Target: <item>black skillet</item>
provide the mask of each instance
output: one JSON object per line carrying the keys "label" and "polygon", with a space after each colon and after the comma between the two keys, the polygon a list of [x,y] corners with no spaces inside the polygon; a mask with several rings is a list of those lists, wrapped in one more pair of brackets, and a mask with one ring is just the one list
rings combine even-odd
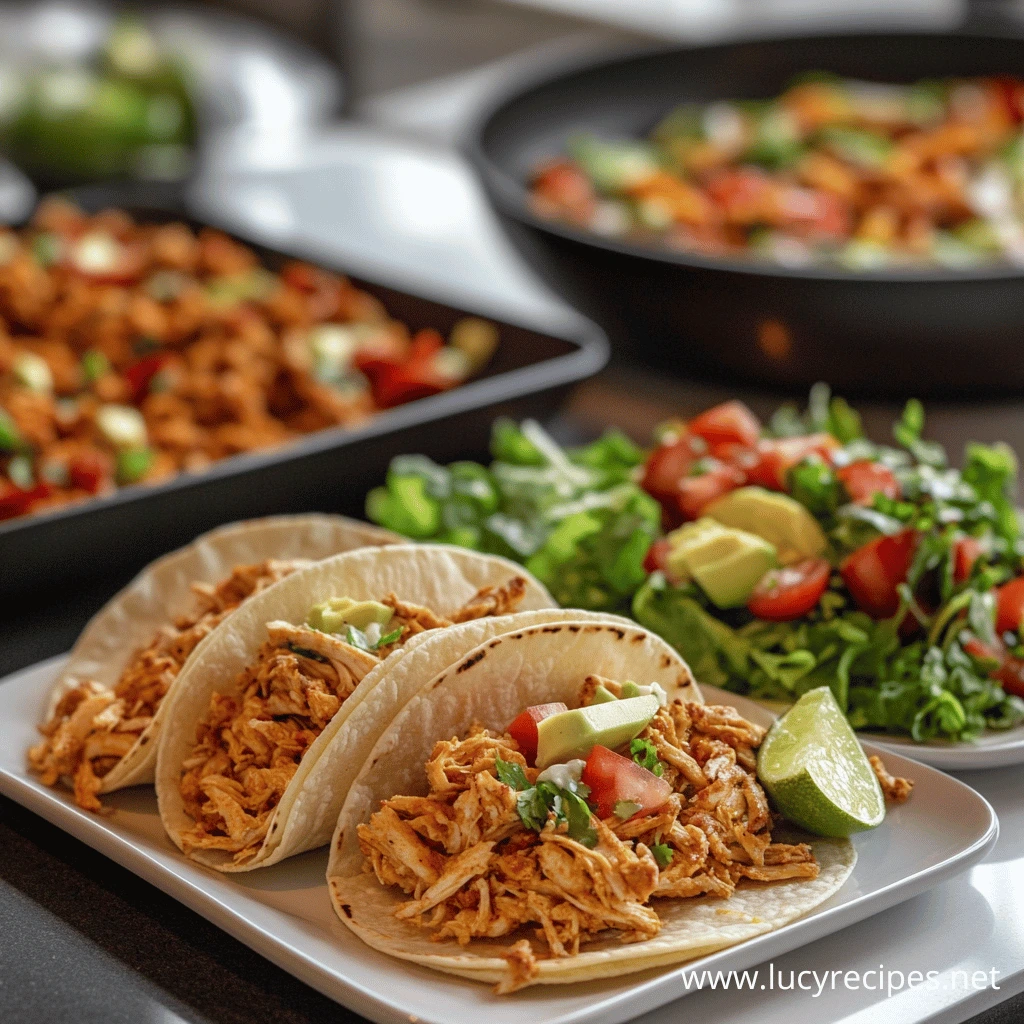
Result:
{"label": "black skillet", "polygon": [[906,82],[929,77],[1024,73],[1024,39],[978,35],[893,34],[796,38],[644,52],[598,59],[521,80],[488,108],[467,138],[467,151],[510,237],[550,284],[608,331],[618,352],[682,372],[706,371],[789,388],[824,379],[848,393],[971,396],[1024,391],[1024,269],[858,273],[829,268],[793,270],[736,260],[719,260],[606,239],[535,216],[529,208],[525,183],[536,164],[561,152],[567,135],[584,129],[609,137],[640,137],[679,102],[775,96],[795,74],[815,69],[884,82]]}

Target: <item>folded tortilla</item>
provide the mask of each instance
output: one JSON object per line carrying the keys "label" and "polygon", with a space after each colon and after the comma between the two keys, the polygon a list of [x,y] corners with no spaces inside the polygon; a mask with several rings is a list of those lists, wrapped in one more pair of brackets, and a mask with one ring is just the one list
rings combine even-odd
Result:
{"label": "folded tortilla", "polygon": [[[325,557],[363,547],[389,544],[401,540],[395,533],[345,517],[322,514],[305,514],[262,518],[228,525],[214,530],[149,565],[92,618],[76,642],[51,694],[44,722],[50,721],[62,698],[82,683],[91,682],[113,691],[131,660],[179,617],[191,614],[196,606],[195,586],[215,586],[230,576],[235,569],[273,560],[304,565]],[[163,722],[168,693],[161,702],[152,721],[138,736],[131,747],[101,779],[100,794],[134,785],[154,782],[157,741]]]}
{"label": "folded tortilla", "polygon": [[[458,637],[473,636],[470,647],[509,616],[498,616],[422,632],[381,660],[361,666],[351,661],[340,667],[356,685],[302,755],[271,815],[257,851],[241,858],[226,849],[201,848],[190,838],[197,823],[187,810],[181,782],[213,705],[238,698],[263,645],[279,634],[304,623],[312,607],[336,596],[360,601],[379,601],[389,594],[442,616],[454,613],[483,588],[502,587],[518,577],[526,582],[519,608],[529,611],[554,607],[554,600],[522,567],[502,558],[439,545],[396,545],[337,556],[295,573],[251,599],[201,644],[181,675],[168,707],[158,754],[156,785],[162,820],[171,839],[195,860],[222,871],[253,870],[329,841],[351,775],[361,764],[350,751],[362,752],[366,742],[384,728],[397,709],[396,702],[415,687],[404,679],[421,680],[421,657],[432,667],[456,659],[462,649]],[[300,649],[315,643],[331,657],[340,640],[310,631]],[[346,724],[379,685],[383,687],[368,711],[358,715],[351,730]]]}
{"label": "folded tortilla", "polygon": [[[487,640],[442,671],[407,702],[381,734],[349,790],[332,842],[327,876],[333,905],[342,921],[369,945],[389,955],[483,982],[503,984],[509,979],[511,947],[531,935],[522,928],[503,938],[471,940],[468,945],[435,941],[430,930],[394,915],[410,899],[399,887],[382,885],[366,867],[356,828],[369,820],[384,800],[400,794],[413,797],[427,793],[424,766],[438,741],[463,736],[476,724],[500,734],[525,707],[559,700],[574,707],[583,677],[593,674],[611,679],[660,684],[671,698],[700,703],[702,699],[683,660],[659,638],[634,625],[594,622],[568,622],[527,628]],[[615,932],[585,944],[577,954],[561,957],[539,954],[535,973],[527,983],[569,983],[618,975],[696,958],[777,928],[809,912],[836,892],[852,871],[857,856],[850,842],[800,836],[798,840],[810,843],[821,871],[816,878],[740,884],[729,898],[658,899],[654,905],[663,925],[655,937],[625,944]]]}

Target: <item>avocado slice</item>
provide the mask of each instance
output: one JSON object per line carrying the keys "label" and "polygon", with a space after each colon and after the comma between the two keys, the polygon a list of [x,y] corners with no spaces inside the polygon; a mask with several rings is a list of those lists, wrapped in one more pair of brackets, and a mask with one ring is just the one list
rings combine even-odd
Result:
{"label": "avocado slice", "polygon": [[706,516],[694,522],[686,524],[669,535],[671,549],[667,559],[668,570],[680,580],[694,580],[717,607],[724,609],[743,606],[764,574],[778,565],[775,547],[763,538],[751,532],[723,525]]}
{"label": "avocado slice", "polygon": [[307,626],[328,633],[342,633],[346,626],[352,626],[363,631],[373,622],[385,627],[390,621],[394,613],[392,608],[379,602],[369,600],[357,601],[347,597],[333,598],[316,605],[311,609],[307,618]]}
{"label": "avocado slice", "polygon": [[640,733],[659,710],[659,699],[654,694],[605,702],[554,714],[537,723],[538,737],[536,766],[541,769],[576,758],[586,758],[594,746],[601,745],[614,749],[623,745]]}
{"label": "avocado slice", "polygon": [[711,504],[705,511],[705,515],[723,525],[755,534],[775,546],[780,565],[792,565],[807,558],[822,557],[828,545],[824,532],[809,511],[800,503],[788,495],[752,486],[734,490]]}

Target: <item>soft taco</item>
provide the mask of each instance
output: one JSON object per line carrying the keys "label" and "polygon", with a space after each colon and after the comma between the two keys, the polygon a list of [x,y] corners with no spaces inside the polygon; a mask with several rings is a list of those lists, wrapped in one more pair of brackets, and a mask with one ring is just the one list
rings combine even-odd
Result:
{"label": "soft taco", "polygon": [[165,699],[195,646],[247,598],[314,560],[358,548],[392,543],[400,539],[389,531],[340,516],[311,514],[262,518],[219,528],[152,563],[98,612],[84,629],[53,689],[41,731],[44,739],[28,751],[29,766],[48,785],[68,785],[80,807],[97,813],[102,807],[99,795],[129,786],[154,782],[157,743]]}
{"label": "soft taco", "polygon": [[636,626],[597,622],[569,622],[526,628],[487,640],[422,686],[387,725],[349,790],[331,846],[327,880],[336,912],[346,925],[377,950],[445,972],[495,984],[502,994],[535,983],[566,983],[610,976],[691,959],[777,928],[813,909],[840,888],[854,866],[855,853],[849,841],[821,839],[779,831],[756,775],[756,752],[765,731],[728,708],[704,705],[685,664],[663,641]]}
{"label": "soft taco", "polygon": [[[253,598],[203,644],[182,674],[169,706],[158,754],[156,785],[162,819],[169,836],[188,856],[223,871],[251,870],[328,842],[345,795],[349,718],[379,683],[397,695],[410,687],[397,682],[405,657],[438,641],[442,663],[457,657],[461,647],[441,637],[458,634],[459,624],[492,618],[505,622],[512,612],[553,607],[551,595],[519,566],[504,559],[442,546],[397,545],[337,556],[298,572]],[[384,728],[395,707],[378,699],[371,714],[359,716],[357,729],[373,734]],[[315,769],[331,746],[330,770]]]}

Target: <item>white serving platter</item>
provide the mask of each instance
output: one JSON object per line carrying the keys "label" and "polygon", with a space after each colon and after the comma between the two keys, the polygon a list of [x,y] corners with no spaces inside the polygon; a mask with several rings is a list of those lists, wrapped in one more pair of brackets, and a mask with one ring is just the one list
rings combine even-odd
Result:
{"label": "white serving platter", "polygon": [[[595,983],[527,989],[511,997],[495,997],[489,988],[390,959],[364,946],[334,915],[324,879],[327,853],[318,850],[250,875],[221,875],[186,860],[163,834],[152,791],[141,788],[116,794],[108,801],[115,813],[96,817],[75,807],[67,794],[41,786],[25,769],[24,751],[36,738],[35,728],[62,660],[58,657],[0,681],[0,791],[163,890],[278,965],[331,998],[374,1021],[434,1024],[474,1024],[485,1017],[492,1024],[583,1024],[617,1024],[697,990],[675,966]],[[890,770],[916,780],[914,799],[891,812],[880,829],[854,838],[859,860],[853,874],[840,891],[809,916],[777,931],[685,965],[687,970],[743,970],[811,942],[901,902],[960,873],[983,858],[997,840],[998,822],[989,802],[961,782],[895,753],[885,757]],[[766,724],[771,713],[745,699],[707,688],[709,700],[732,704],[751,719]]]}
{"label": "white serving platter", "polygon": [[884,750],[910,757],[937,768],[947,771],[969,771],[1010,766],[1024,763],[1024,726],[1018,726],[1004,731],[989,730],[976,740],[968,742],[940,742],[916,743],[909,737],[863,733],[863,737]]}

